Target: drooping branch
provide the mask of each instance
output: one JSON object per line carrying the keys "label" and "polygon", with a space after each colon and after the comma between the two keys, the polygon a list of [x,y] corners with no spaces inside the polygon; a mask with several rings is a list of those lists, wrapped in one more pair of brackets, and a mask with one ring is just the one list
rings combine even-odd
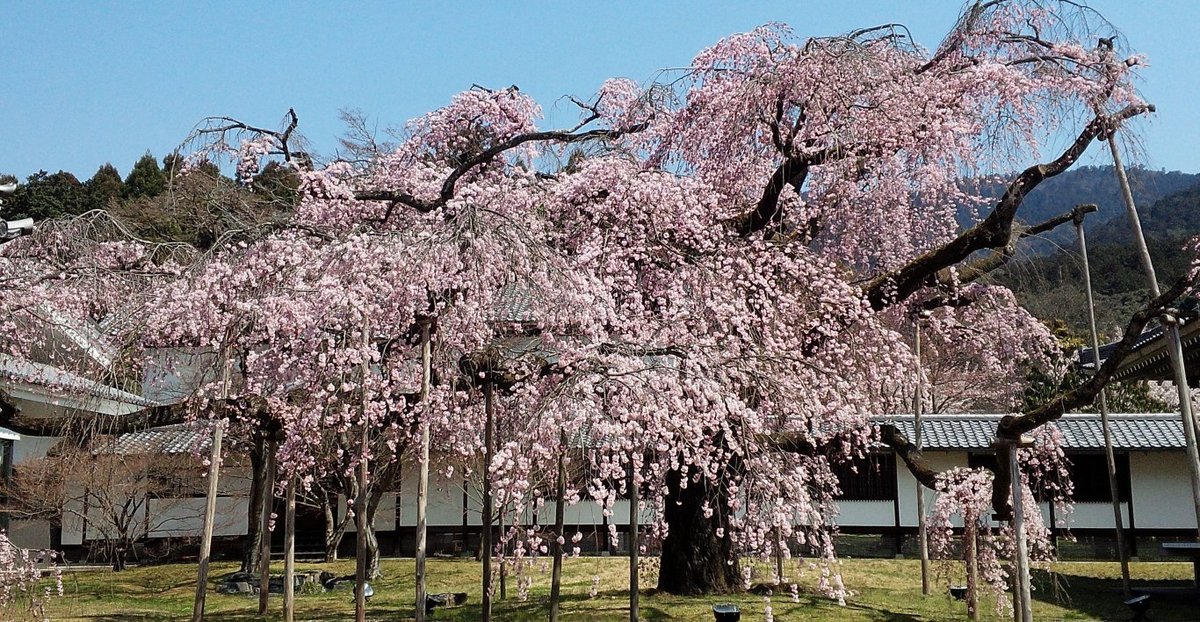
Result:
{"label": "drooping branch", "polygon": [[1125,120],[1144,113],[1154,111],[1154,105],[1129,105],[1114,115],[1095,117],[1056,159],[1048,163],[1035,165],[1026,169],[1012,181],[992,212],[982,221],[952,240],[919,256],[903,266],[872,279],[864,288],[868,300],[874,310],[881,310],[908,297],[927,284],[940,272],[964,261],[977,251],[1004,247],[1010,243],[1015,217],[1026,196],[1042,182],[1067,170],[1076,162],[1093,140],[1104,138],[1111,129]]}
{"label": "drooping branch", "polygon": [[894,451],[897,456],[902,460],[916,479],[927,488],[934,489],[939,472],[928,464],[921,450],[891,424],[880,425],[880,440]]}
{"label": "drooping branch", "polygon": [[296,158],[305,158],[306,154],[293,150],[289,144],[298,126],[298,117],[293,108],[289,108],[285,116],[287,122],[282,130],[274,130],[249,124],[231,117],[222,116],[205,118],[204,123],[209,124],[193,131],[192,137],[211,135],[216,135],[218,141],[224,142],[226,134],[230,132],[237,134],[246,133],[269,136],[277,140],[279,149],[276,155],[281,155],[285,161],[291,163]]}
{"label": "drooping branch", "polygon": [[820,449],[806,436],[796,433],[779,433],[781,434],[762,435],[757,440],[764,448],[776,451],[811,456],[818,454]]}
{"label": "drooping branch", "polygon": [[742,236],[748,236],[771,225],[781,223],[783,215],[778,205],[779,198],[785,187],[790,185],[798,191],[803,185],[811,165],[806,158],[792,157],[786,159],[774,172],[763,190],[763,194],[753,210],[740,217],[733,223],[735,231]]}
{"label": "drooping branch", "polygon": [[[909,470],[922,485],[933,489],[939,472],[929,464],[922,452],[902,433],[892,424],[884,424],[879,427],[880,441],[892,449],[899,458],[904,461]],[[789,433],[766,434],[758,436],[756,440],[764,449],[779,452],[810,456],[826,453],[831,447],[815,444],[808,436],[790,431]]]}

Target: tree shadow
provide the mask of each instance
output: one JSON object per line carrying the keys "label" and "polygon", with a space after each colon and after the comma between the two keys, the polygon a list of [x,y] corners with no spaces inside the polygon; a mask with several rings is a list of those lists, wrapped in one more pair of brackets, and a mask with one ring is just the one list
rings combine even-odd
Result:
{"label": "tree shadow", "polygon": [[[848,601],[845,607],[851,609],[863,612],[869,614],[870,619],[882,622],[925,622],[931,619],[928,617],[923,617],[907,613],[893,611],[860,603]],[[965,618],[965,607],[962,614]]]}
{"label": "tree shadow", "polygon": [[[1133,618],[1133,613],[1124,603],[1120,578],[1101,578],[1082,575],[1036,570],[1030,575],[1034,589],[1032,595],[1035,600],[1053,604],[1070,609],[1093,619],[1114,620],[1128,620]],[[1145,580],[1131,579],[1131,590],[1137,595],[1140,589],[1154,590],[1163,588],[1180,589],[1180,593],[1175,595],[1153,594],[1150,615],[1151,620],[1181,620],[1193,621],[1198,618],[1197,606],[1200,602],[1193,593],[1189,595],[1184,593],[1193,583],[1189,580],[1173,580],[1163,579]]]}

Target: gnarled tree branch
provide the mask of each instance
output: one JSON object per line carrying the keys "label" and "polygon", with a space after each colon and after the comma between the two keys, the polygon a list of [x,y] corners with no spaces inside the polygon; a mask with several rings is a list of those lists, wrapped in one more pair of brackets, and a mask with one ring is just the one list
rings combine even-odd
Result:
{"label": "gnarled tree branch", "polygon": [[1016,235],[1010,237],[1010,242],[1000,249],[985,257],[969,263],[958,270],[957,279],[952,278],[949,269],[938,272],[937,279],[940,285],[950,285],[955,279],[959,283],[967,283],[972,282],[1005,265],[1012,259],[1015,254],[1017,240],[1039,235],[1068,222],[1073,222],[1088,213],[1095,212],[1098,207],[1094,204],[1083,204],[1075,207],[1072,211],[1059,215],[1021,231]]}
{"label": "gnarled tree branch", "polygon": [[903,266],[872,279],[863,290],[873,309],[880,310],[906,298],[925,285],[941,271],[960,263],[977,251],[1004,247],[1010,241],[1015,217],[1026,196],[1042,182],[1067,170],[1076,162],[1092,141],[1106,136],[1111,129],[1126,119],[1154,110],[1153,105],[1131,105],[1110,116],[1097,116],[1085,127],[1068,148],[1053,161],[1029,167],[1012,181],[992,212],[981,222],[949,242],[918,257]]}
{"label": "gnarled tree branch", "polygon": [[[1196,284],[1186,276],[1134,314],[1125,328],[1124,336],[1096,373],[1080,386],[1060,392],[1044,403],[1019,415],[1010,415],[1002,418],[997,428],[996,437],[1002,439],[1013,440],[1061,417],[1070,410],[1091,404],[1110,381],[1123,361],[1131,352],[1148,323],[1165,312],[1167,308]],[[896,453],[922,485],[933,489],[938,472],[929,466],[922,453],[909,439],[889,424],[880,428],[880,440]],[[1012,515],[1008,494],[1012,474],[1008,471],[1007,448],[998,450],[993,489],[993,507],[1002,520]]]}
{"label": "gnarled tree branch", "polygon": [[[553,142],[568,144],[597,140],[616,140],[626,135],[643,131],[649,126],[646,122],[623,129],[597,129],[581,132],[569,130],[558,130],[534,132],[517,135],[484,150],[458,165],[444,180],[437,198],[431,201],[418,198],[408,193],[385,190],[364,190],[355,193],[355,198],[360,200],[387,201],[392,203],[383,219],[387,220],[396,204],[408,206],[422,213],[431,212],[444,206],[455,197],[456,183],[470,171],[521,145],[531,142]],[[594,115],[579,125],[585,125],[596,117]]]}

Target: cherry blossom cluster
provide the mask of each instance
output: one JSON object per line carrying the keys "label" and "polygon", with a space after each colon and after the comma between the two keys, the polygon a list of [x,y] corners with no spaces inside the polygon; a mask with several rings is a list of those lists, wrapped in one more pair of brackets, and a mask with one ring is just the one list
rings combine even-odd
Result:
{"label": "cherry blossom cluster", "polygon": [[[15,546],[4,533],[0,533],[0,610],[4,610],[18,600],[28,600],[31,608],[36,607],[36,603],[52,596],[62,596],[63,590],[61,568],[55,564],[55,553],[48,551],[33,551]],[[52,585],[47,585],[47,577],[52,581]]]}

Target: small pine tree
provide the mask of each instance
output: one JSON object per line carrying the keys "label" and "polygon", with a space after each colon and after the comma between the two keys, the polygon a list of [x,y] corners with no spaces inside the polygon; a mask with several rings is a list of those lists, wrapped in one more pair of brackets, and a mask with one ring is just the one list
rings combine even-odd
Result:
{"label": "small pine tree", "polygon": [[167,178],[153,155],[148,152],[136,162],[125,181],[123,196],[127,198],[153,197],[163,193],[167,187]]}
{"label": "small pine tree", "polygon": [[162,167],[163,173],[168,181],[174,180],[175,176],[179,174],[183,168],[184,160],[176,151],[163,157],[162,162]]}
{"label": "small pine tree", "polygon": [[122,196],[124,188],[124,184],[116,168],[109,162],[100,167],[92,177],[84,184],[87,197],[88,209],[106,209],[112,199]]}

